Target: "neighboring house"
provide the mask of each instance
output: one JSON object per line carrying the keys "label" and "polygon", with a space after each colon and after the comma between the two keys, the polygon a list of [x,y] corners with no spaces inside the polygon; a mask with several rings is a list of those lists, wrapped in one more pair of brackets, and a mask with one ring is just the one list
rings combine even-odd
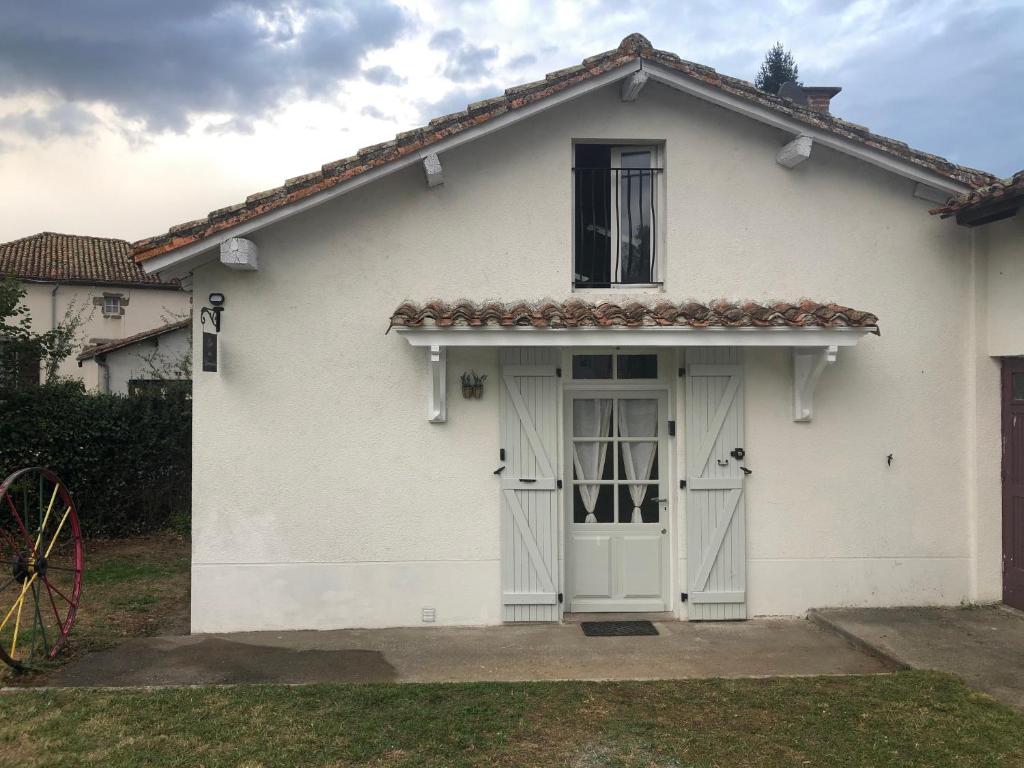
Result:
{"label": "neighboring house", "polygon": [[100,371],[98,388],[102,392],[118,394],[134,394],[173,385],[169,382],[181,382],[186,385],[190,382],[191,362],[191,317],[115,341],[88,347],[77,358],[80,366],[94,360]]}
{"label": "neighboring house", "polygon": [[[33,331],[41,333],[54,329],[70,313],[81,316],[83,323],[78,332],[82,345],[94,345],[121,339],[190,313],[191,297],[177,281],[164,281],[155,275],[148,274],[132,260],[130,243],[123,240],[44,232],[0,245],[0,276],[17,278],[26,290],[24,302],[30,309]],[[60,364],[59,375],[82,379],[89,389],[98,389],[100,368],[92,360],[79,367],[75,354]]]}
{"label": "neighboring house", "polygon": [[681,619],[736,619],[765,614],[800,614],[813,606],[939,604],[1001,599],[1001,358],[1024,354],[1021,216],[974,229],[929,215],[930,208],[998,180],[832,116],[821,88],[780,98],[653,47],[633,34],[616,49],[490,99],[133,246],[148,273],[193,280],[198,295],[223,294],[217,372],[198,371],[194,381],[192,628],[195,632],[560,620],[564,611],[668,612]]}

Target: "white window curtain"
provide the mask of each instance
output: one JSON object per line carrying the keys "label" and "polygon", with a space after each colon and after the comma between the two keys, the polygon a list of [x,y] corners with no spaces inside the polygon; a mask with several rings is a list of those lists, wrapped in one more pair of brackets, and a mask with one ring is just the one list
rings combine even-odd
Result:
{"label": "white window curtain", "polygon": [[[641,507],[650,486],[642,483],[650,479],[652,469],[656,453],[657,442],[633,442],[623,441],[620,445],[631,499],[634,505],[631,519],[631,523],[643,523]],[[619,436],[623,438],[638,437],[656,437],[658,409],[658,401],[649,399],[624,399],[619,401]]]}
{"label": "white window curtain", "polygon": [[[611,399],[575,399],[573,403],[573,437],[606,438],[610,437],[612,403]],[[603,440],[591,442],[573,442],[573,459],[577,478],[584,480],[597,480],[602,477],[609,443]],[[585,523],[593,523],[598,522],[594,514],[601,486],[596,484],[580,484],[578,489],[587,513]]]}

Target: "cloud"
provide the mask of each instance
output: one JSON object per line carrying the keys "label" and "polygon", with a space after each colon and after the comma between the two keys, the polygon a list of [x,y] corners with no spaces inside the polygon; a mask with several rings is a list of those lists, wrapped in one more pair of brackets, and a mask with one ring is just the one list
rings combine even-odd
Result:
{"label": "cloud", "polygon": [[502,92],[502,88],[492,85],[488,85],[477,88],[460,88],[450,92],[440,99],[433,101],[422,101],[418,103],[420,111],[420,119],[423,124],[433,118],[465,110],[469,104],[498,95]]}
{"label": "cloud", "polygon": [[236,116],[225,121],[208,125],[205,129],[205,133],[213,135],[226,135],[230,134],[245,135],[253,135],[255,132],[255,122],[251,119],[246,117]]}
{"label": "cloud", "polygon": [[251,119],[266,115],[288,98],[319,98],[333,95],[342,79],[356,75],[366,52],[389,48],[413,24],[409,15],[390,0],[308,0],[300,10],[291,0],[94,0],[88,3],[40,0],[30,3],[0,4],[0,97],[49,92],[69,101],[104,103],[114,108],[122,117],[142,121],[149,131],[186,131],[194,114],[213,112]]}
{"label": "cloud", "polygon": [[384,113],[378,107],[371,105],[367,105],[362,108],[361,114],[378,120],[394,121],[393,117]]}
{"label": "cloud", "polygon": [[93,113],[73,103],[64,103],[42,111],[32,109],[0,116],[0,129],[17,133],[39,140],[45,140],[58,135],[73,136],[81,136],[90,132],[100,121]]}
{"label": "cloud", "polygon": [[398,75],[391,67],[384,65],[369,68],[363,71],[364,78],[371,83],[377,85],[392,85],[396,86],[405,84],[406,79]]}
{"label": "cloud", "polygon": [[463,32],[456,28],[438,31],[430,38],[430,47],[447,53],[447,59],[443,71],[444,75],[454,82],[462,82],[476,80],[492,75],[491,66],[498,57],[499,50],[497,46],[483,47],[467,42]]}
{"label": "cloud", "polygon": [[513,69],[517,69],[529,66],[537,62],[537,56],[531,53],[527,53],[513,58],[508,62],[508,66]]}

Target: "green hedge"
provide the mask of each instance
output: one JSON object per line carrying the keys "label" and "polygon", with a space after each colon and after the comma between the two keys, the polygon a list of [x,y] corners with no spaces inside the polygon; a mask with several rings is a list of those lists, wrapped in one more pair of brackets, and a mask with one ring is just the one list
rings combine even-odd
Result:
{"label": "green hedge", "polygon": [[186,392],[172,390],[165,394],[130,396],[85,394],[79,383],[64,383],[22,390],[0,390],[0,480],[21,467],[41,465],[54,470],[69,488],[77,504],[84,536],[122,536],[169,528],[187,529],[190,515],[191,472],[191,402]]}

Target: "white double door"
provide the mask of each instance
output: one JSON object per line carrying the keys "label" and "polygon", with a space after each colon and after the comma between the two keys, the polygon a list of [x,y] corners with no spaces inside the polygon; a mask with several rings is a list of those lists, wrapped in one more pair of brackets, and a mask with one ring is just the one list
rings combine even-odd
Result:
{"label": "white double door", "polygon": [[566,587],[570,612],[669,611],[670,516],[667,453],[668,442],[667,399],[665,392],[590,389],[566,393],[566,459],[565,507],[567,515]]}

